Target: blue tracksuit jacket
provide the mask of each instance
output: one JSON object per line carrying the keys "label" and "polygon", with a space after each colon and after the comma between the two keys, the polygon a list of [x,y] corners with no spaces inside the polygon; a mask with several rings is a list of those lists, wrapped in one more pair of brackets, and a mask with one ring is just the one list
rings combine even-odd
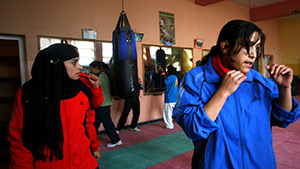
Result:
{"label": "blue tracksuit jacket", "polygon": [[167,77],[164,81],[166,85],[165,94],[165,103],[175,103],[177,98],[178,92],[178,80],[176,75],[171,75]]}
{"label": "blue tracksuit jacket", "polygon": [[278,90],[276,83],[272,80],[264,77],[252,68],[247,75],[247,79],[241,83],[237,90],[233,94],[228,97],[217,118],[215,121],[210,120],[203,108],[220,86],[222,79],[216,72],[213,67],[211,58],[207,64],[194,68],[184,76],[180,85],[176,106],[173,112],[174,118],[183,129],[187,136],[194,141],[202,139],[207,140],[204,150],[204,161],[203,168],[208,169],[223,169],[227,168],[244,169],[276,169],[276,160],[274,155],[273,148],[270,120],[271,115],[283,122],[283,127],[287,127],[291,123],[296,121],[300,115],[300,107],[297,101],[293,98],[293,109],[289,112],[284,110],[277,104]]}

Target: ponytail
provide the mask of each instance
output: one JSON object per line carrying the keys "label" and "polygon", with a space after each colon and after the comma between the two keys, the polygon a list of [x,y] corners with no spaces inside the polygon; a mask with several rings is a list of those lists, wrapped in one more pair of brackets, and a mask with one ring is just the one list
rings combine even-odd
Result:
{"label": "ponytail", "polygon": [[221,54],[220,46],[219,48],[216,44],[215,46],[213,46],[208,54],[204,56],[200,65],[204,65],[208,62],[209,58],[212,58],[220,54]]}

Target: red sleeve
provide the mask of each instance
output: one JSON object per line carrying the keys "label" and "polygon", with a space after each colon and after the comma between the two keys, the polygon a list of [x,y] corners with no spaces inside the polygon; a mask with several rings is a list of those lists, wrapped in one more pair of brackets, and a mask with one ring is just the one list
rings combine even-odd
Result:
{"label": "red sleeve", "polygon": [[10,154],[11,157],[9,167],[11,169],[26,169],[33,169],[34,167],[33,161],[33,157],[30,151],[23,146],[22,137],[23,117],[23,108],[21,98],[21,89],[19,89],[16,95],[16,99],[13,105],[13,107],[11,117],[9,122],[8,133],[7,137],[9,142]]}
{"label": "red sleeve", "polygon": [[95,88],[91,87],[91,90],[93,94],[92,97],[93,106],[96,108],[100,107],[100,106],[104,100],[102,88],[100,84],[99,83],[99,87],[97,88]]}
{"label": "red sleeve", "polygon": [[93,88],[90,84],[88,77],[88,75],[84,73],[80,72],[80,77],[81,81],[85,84],[91,89],[92,93],[92,103],[95,108],[101,107],[100,106],[102,103],[104,99],[103,95],[102,88],[99,83],[99,87],[97,88]]}
{"label": "red sleeve", "polygon": [[90,140],[91,145],[93,152],[99,151],[98,150],[98,149],[100,145],[100,141],[98,140],[97,139],[97,133],[95,128],[93,124],[94,124],[95,118],[95,111],[90,109],[89,109],[87,113],[87,117],[86,120],[87,124],[86,125],[86,129],[88,136]]}

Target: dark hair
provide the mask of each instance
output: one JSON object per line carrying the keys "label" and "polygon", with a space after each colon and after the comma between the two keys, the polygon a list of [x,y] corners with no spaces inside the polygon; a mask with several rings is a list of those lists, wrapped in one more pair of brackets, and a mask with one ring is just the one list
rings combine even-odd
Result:
{"label": "dark hair", "polygon": [[164,67],[162,63],[158,62],[156,66],[157,69],[159,65],[164,69]]}
{"label": "dark hair", "polygon": [[106,63],[102,62],[100,62],[100,63],[102,67],[105,72],[107,71],[111,71],[109,67]]}
{"label": "dark hair", "polygon": [[167,68],[168,72],[168,75],[177,75],[177,72],[175,67],[171,65],[170,64]]}
{"label": "dark hair", "polygon": [[92,62],[88,65],[94,68],[96,68],[96,67],[100,70],[102,71],[104,69],[102,64],[100,64],[102,63],[98,61],[94,61]]}
{"label": "dark hair", "polygon": [[[259,51],[258,52],[257,57],[259,57],[264,54],[264,45],[266,37],[260,28],[252,22],[240,20],[232,20],[230,21],[224,25],[220,32],[218,37],[217,44],[211,48],[211,50],[208,55],[205,56],[201,64],[202,65],[206,64],[209,58],[210,57],[214,57],[218,55],[222,56],[222,52],[220,47],[221,43],[225,41],[229,44],[224,47],[228,49],[229,56],[231,60],[231,54],[235,55],[239,53],[242,48],[245,47],[247,51],[248,54],[249,52],[249,48],[254,44],[260,39],[261,41],[261,47]],[[254,43],[250,41],[250,39],[254,32],[258,32],[258,37]]]}

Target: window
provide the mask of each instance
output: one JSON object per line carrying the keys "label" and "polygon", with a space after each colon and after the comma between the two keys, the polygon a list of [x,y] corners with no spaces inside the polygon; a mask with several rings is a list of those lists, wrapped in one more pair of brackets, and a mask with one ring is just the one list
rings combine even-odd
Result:
{"label": "window", "polygon": [[112,44],[111,42],[106,42],[91,40],[73,39],[65,38],[53,37],[39,36],[39,46],[40,50],[41,50],[53,44],[57,43],[61,43],[62,40],[66,40],[68,43],[77,47],[79,52],[79,56],[80,58],[79,63],[84,67],[88,67],[91,62],[95,60],[102,61],[108,64],[109,64],[111,58],[113,53]]}

